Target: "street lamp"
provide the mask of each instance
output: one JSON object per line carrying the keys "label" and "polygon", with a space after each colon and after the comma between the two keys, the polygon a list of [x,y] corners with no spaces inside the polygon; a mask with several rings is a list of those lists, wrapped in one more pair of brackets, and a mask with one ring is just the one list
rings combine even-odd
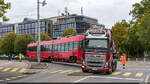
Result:
{"label": "street lamp", "polygon": [[38,63],[40,63],[40,12],[39,14],[40,10],[40,6],[38,5],[42,4],[42,6],[44,6],[48,3],[46,3],[46,0],[45,0],[42,2],[41,2],[38,0],[37,1],[37,22],[38,20],[37,27],[37,40],[38,38],[37,45],[38,43],[37,49],[37,53]]}

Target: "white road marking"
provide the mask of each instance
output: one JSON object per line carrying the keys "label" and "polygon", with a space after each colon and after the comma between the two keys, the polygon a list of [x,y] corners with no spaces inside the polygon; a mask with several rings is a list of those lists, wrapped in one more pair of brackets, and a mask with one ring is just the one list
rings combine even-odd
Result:
{"label": "white road marking", "polygon": [[11,79],[15,79],[19,77],[11,77]]}
{"label": "white road marking", "polygon": [[23,75],[19,76],[16,77],[20,78],[18,77],[23,77]]}
{"label": "white road marking", "polygon": [[0,81],[4,81],[5,80],[0,80]]}
{"label": "white road marking", "polygon": [[115,79],[119,79],[124,80],[122,79],[129,80],[136,80],[143,81],[143,79],[138,79],[130,78],[126,78],[114,77],[108,77],[100,76],[102,77],[98,76],[88,76],[86,77],[85,77],[81,79],[74,81],[74,83],[80,82],[86,79],[91,77],[104,78]]}
{"label": "white road marking", "polygon": [[4,80],[12,80],[8,78],[7,78]]}
{"label": "white road marking", "polygon": [[76,83],[86,79],[90,77],[91,76],[86,76],[88,77],[85,77],[81,79],[74,81],[74,83]]}

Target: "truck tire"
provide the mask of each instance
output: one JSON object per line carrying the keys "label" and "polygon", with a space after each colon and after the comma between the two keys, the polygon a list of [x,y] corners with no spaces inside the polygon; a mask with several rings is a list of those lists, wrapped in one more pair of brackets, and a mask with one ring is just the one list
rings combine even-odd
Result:
{"label": "truck tire", "polygon": [[107,72],[105,73],[107,74],[112,74],[112,70]]}
{"label": "truck tire", "polygon": [[83,69],[81,70],[85,73],[88,73],[88,70],[83,70]]}
{"label": "truck tire", "polygon": [[112,72],[114,72],[116,70],[117,66],[117,62],[115,62],[113,63]]}

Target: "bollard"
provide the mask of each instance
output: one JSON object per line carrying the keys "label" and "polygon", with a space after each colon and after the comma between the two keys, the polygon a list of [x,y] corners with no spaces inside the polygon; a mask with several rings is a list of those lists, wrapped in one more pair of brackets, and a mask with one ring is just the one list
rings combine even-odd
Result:
{"label": "bollard", "polygon": [[138,58],[136,58],[136,63],[138,60]]}
{"label": "bollard", "polygon": [[128,58],[128,61],[130,61],[130,58]]}
{"label": "bollard", "polygon": [[144,62],[146,62],[146,58],[144,58]]}

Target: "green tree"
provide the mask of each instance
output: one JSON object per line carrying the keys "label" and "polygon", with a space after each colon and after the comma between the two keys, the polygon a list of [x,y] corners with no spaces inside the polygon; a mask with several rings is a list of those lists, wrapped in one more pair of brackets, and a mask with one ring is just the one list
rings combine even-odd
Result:
{"label": "green tree", "polygon": [[148,14],[144,16],[141,18],[141,21],[138,25],[138,30],[137,35],[139,36],[139,40],[140,40],[142,45],[144,46],[146,52],[150,51],[150,14]]}
{"label": "green tree", "polygon": [[0,38],[0,54],[2,54],[1,46],[2,40],[2,38]]}
{"label": "green tree", "polygon": [[120,52],[125,52],[125,46],[129,38],[128,37],[128,30],[120,23],[116,23],[112,28],[112,39],[114,40],[115,44],[118,49],[119,52],[122,53]]}
{"label": "green tree", "polygon": [[13,32],[8,32],[10,33],[7,33],[3,39],[2,39],[0,48],[3,54],[4,54],[8,55],[12,57],[13,54],[15,54],[14,49],[14,44],[16,36],[17,35]]}
{"label": "green tree", "polygon": [[0,17],[1,17],[3,21],[8,21],[9,20],[5,15],[6,12],[7,14],[7,9],[10,9],[11,8],[11,4],[7,2],[6,4],[5,0],[0,0],[0,8],[1,6],[0,11]]}
{"label": "green tree", "polygon": [[16,39],[14,43],[14,52],[17,54],[21,53],[25,55],[27,50],[27,44],[32,43],[30,42],[35,42],[35,39],[29,34],[25,34],[21,35],[18,35],[17,34]]}
{"label": "green tree", "polygon": [[133,6],[133,10],[130,11],[130,15],[132,15],[133,19],[137,19],[136,20],[141,18],[147,14],[148,13],[150,13],[150,0],[143,0],[139,3],[136,3],[131,6]]}
{"label": "green tree", "polygon": [[42,33],[41,31],[40,36],[41,41],[47,41],[53,39],[45,33],[43,31]]}
{"label": "green tree", "polygon": [[126,49],[127,49],[129,55],[133,57],[138,57],[143,56],[144,48],[144,47],[141,43],[141,41],[139,41],[139,37],[138,33],[139,29],[138,31],[138,26],[139,25],[135,24],[128,30],[129,32],[128,33],[129,39],[127,43]]}
{"label": "green tree", "polygon": [[75,29],[71,28],[69,28],[63,32],[61,36],[61,37],[65,37],[71,35],[76,35],[76,33],[77,33]]}

